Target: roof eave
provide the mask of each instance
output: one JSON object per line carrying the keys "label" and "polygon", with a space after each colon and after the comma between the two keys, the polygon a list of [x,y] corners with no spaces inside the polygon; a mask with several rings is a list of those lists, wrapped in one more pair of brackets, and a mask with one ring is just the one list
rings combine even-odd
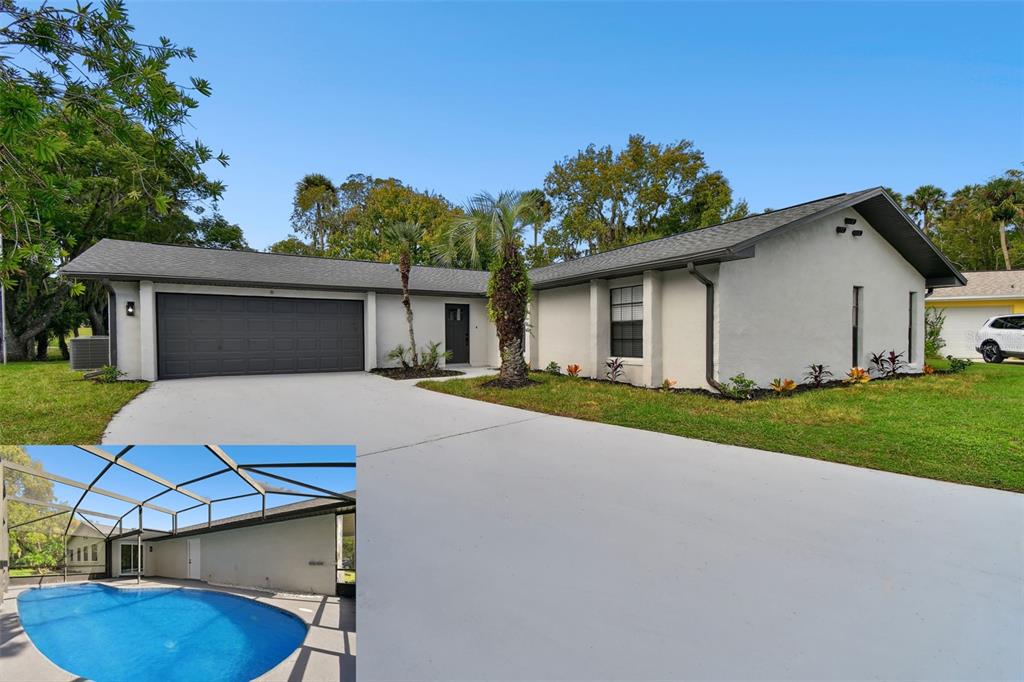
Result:
{"label": "roof eave", "polygon": [[749,258],[754,257],[754,250],[750,248],[741,250],[729,248],[675,257],[633,265],[604,269],[594,272],[563,277],[533,284],[533,288],[539,290],[573,285],[588,282],[595,279],[607,279],[637,275],[649,270],[667,270],[684,268],[691,263],[695,265],[702,265]]}
{"label": "roof eave", "polygon": [[[132,273],[100,273],[60,269],[60,274],[73,279],[103,281],[152,281],[158,283],[183,284],[297,290],[353,292],[355,293],[370,292],[401,295],[402,291],[400,287],[379,287],[333,286],[271,282],[212,279],[208,278],[162,276]],[[486,296],[486,291],[434,290],[427,290],[412,288],[410,294],[424,296],[449,296],[481,298]]]}

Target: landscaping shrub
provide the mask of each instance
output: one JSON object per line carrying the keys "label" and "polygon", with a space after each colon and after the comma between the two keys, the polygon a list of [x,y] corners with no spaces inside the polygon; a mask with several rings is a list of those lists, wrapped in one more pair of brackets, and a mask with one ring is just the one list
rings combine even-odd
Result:
{"label": "landscaping shrub", "polygon": [[963,358],[956,358],[950,355],[946,355],[949,365],[949,371],[952,373],[959,373],[964,371],[974,364],[971,360]]}
{"label": "landscaping shrub", "polygon": [[402,367],[407,369],[411,367],[411,364],[409,360],[410,349],[406,348],[403,344],[399,344],[389,351],[387,355],[388,360],[395,361],[399,361]]}
{"label": "landscaping shrub", "polygon": [[923,367],[923,372],[927,375],[931,375],[935,373],[936,369],[932,366],[926,363]]}
{"label": "landscaping shrub", "polygon": [[606,367],[607,369],[605,375],[608,380],[614,382],[618,382],[623,377],[625,373],[623,360],[620,358],[611,358],[606,363]]}
{"label": "landscaping shrub", "polygon": [[736,399],[752,399],[754,390],[757,388],[756,382],[746,377],[744,373],[739,373],[728,380],[720,384],[721,390],[723,394]]}
{"label": "landscaping shrub", "polygon": [[829,370],[827,365],[821,364],[812,364],[807,367],[807,371],[804,375],[805,381],[815,387],[821,387],[827,381],[833,377],[833,373]]}
{"label": "landscaping shrub", "polygon": [[431,341],[425,347],[421,347],[417,364],[413,363],[410,358],[412,349],[400,344],[387,353],[387,358],[392,361],[398,361],[405,370],[415,369],[427,372],[437,370],[442,359],[449,360],[453,354],[450,350],[441,352],[441,342]]}
{"label": "landscaping shrub", "polygon": [[116,366],[110,365],[105,365],[98,370],[91,378],[96,382],[101,383],[116,383],[121,377],[126,375],[126,373],[119,370]]}
{"label": "landscaping shrub", "polygon": [[863,368],[858,367],[854,367],[849,370],[843,382],[850,384],[865,384],[871,381],[871,376],[869,371]]}
{"label": "landscaping shrub", "polygon": [[566,371],[569,376],[574,377],[579,377],[581,370],[581,365],[573,363],[575,364],[570,364],[566,367]]}
{"label": "landscaping shrub", "polygon": [[941,338],[941,334],[945,320],[945,314],[942,309],[934,308],[926,308],[925,315],[925,353],[926,357],[941,357],[941,351],[945,345],[945,341]]}
{"label": "landscaping shrub", "polygon": [[549,362],[544,371],[549,374],[554,375],[561,375],[561,368],[559,364],[554,361]]}
{"label": "landscaping shrub", "polygon": [[795,381],[791,379],[776,378],[770,383],[770,387],[777,393],[785,393],[793,391],[796,389],[797,385]]}
{"label": "landscaping shrub", "polygon": [[441,342],[432,341],[427,344],[426,348],[421,348],[420,353],[420,361],[419,368],[423,370],[437,370],[442,359],[446,361],[450,360],[452,356],[452,351],[448,350],[443,352],[440,351]]}
{"label": "landscaping shrub", "polygon": [[907,364],[902,360],[904,353],[898,353],[894,350],[891,350],[886,353],[873,353],[870,361],[879,377],[894,378]]}

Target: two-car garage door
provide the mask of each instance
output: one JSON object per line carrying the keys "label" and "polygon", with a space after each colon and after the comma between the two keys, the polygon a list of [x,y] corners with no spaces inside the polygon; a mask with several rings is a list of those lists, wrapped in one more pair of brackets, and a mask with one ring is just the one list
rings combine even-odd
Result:
{"label": "two-car garage door", "polygon": [[158,378],[165,379],[206,376],[364,370],[362,301],[345,300],[158,293],[157,298],[157,338]]}

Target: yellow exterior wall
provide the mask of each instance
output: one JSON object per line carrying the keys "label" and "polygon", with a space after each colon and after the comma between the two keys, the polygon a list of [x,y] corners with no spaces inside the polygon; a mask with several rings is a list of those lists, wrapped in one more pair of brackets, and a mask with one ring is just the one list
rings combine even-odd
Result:
{"label": "yellow exterior wall", "polygon": [[999,299],[955,300],[950,300],[926,300],[926,307],[947,308],[961,308],[995,306],[1011,306],[1013,314],[1024,314],[1024,299]]}

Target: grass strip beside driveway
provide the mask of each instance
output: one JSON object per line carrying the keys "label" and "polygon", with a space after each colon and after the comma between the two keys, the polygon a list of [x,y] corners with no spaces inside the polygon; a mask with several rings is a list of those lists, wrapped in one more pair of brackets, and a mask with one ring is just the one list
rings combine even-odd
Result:
{"label": "grass strip beside driveway", "polygon": [[148,386],[146,382],[122,382],[102,384],[82,379],[82,374],[71,370],[67,362],[59,361],[17,362],[0,367],[0,443],[17,445],[38,444],[98,444],[106,427],[113,415]]}
{"label": "grass strip beside driveway", "polygon": [[740,402],[720,400],[694,393],[666,393],[622,385],[534,373],[535,386],[512,390],[481,386],[493,377],[420,382],[419,386],[434,391],[551,414],[796,455],[953,482],[1024,492],[1024,362],[1000,365],[974,365],[962,374],[944,374],[804,392],[792,396]]}

